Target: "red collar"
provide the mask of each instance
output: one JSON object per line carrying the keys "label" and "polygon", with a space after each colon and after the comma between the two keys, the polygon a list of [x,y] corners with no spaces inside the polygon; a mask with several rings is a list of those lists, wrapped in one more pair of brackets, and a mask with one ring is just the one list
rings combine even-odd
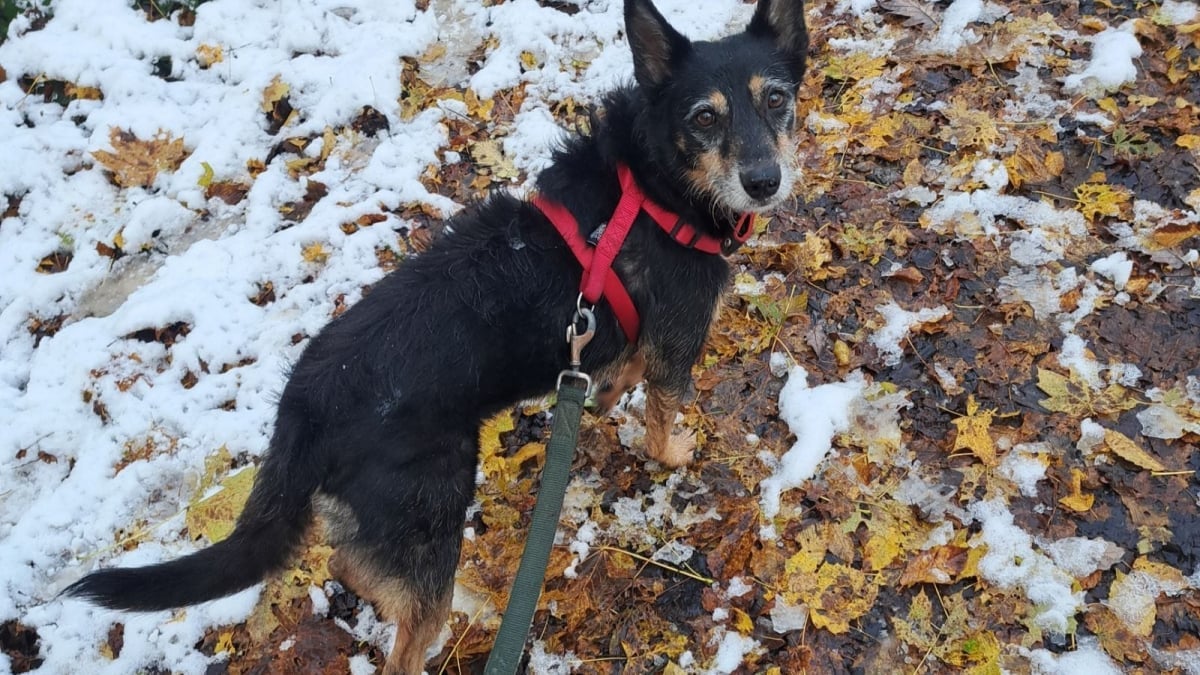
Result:
{"label": "red collar", "polygon": [[746,213],[740,217],[730,237],[724,240],[700,231],[677,215],[657,204],[644,194],[626,165],[618,164],[617,168],[622,194],[612,216],[599,232],[599,239],[593,247],[583,235],[574,216],[562,205],[537,195],[532,202],[557,229],[583,267],[581,294],[587,302],[595,304],[603,297],[608,301],[628,341],[635,344],[640,330],[640,318],[630,296],[612,267],[614,260],[639,213],[645,211],[662,229],[683,246],[709,254],[730,253],[747,240],[752,231],[753,213]]}

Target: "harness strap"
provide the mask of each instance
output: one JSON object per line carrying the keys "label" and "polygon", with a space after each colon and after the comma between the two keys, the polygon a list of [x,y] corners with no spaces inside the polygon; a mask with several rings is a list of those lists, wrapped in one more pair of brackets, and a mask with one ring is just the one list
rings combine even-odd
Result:
{"label": "harness strap", "polygon": [[632,299],[612,267],[613,263],[637,216],[643,211],[676,241],[685,247],[709,254],[729,254],[748,239],[753,230],[754,214],[749,212],[740,216],[730,236],[724,240],[703,232],[647,197],[637,184],[629,167],[623,163],[616,166],[622,194],[612,216],[604,226],[593,248],[582,234],[574,215],[563,206],[538,195],[531,201],[556,228],[583,268],[580,293],[587,302],[595,305],[602,297],[607,299],[629,343],[636,342],[640,327],[640,318]]}
{"label": "harness strap", "polygon": [[[584,269],[584,277],[581,284],[586,286],[590,278],[594,280],[592,289],[583,289],[584,299],[595,305],[603,297],[608,301],[627,340],[631,343],[636,342],[640,329],[640,318],[633,302],[624,285],[611,267],[616,251],[611,254],[604,274],[596,274],[595,256],[600,247],[592,249],[581,234],[575,217],[562,205],[537,196],[531,201],[553,224]],[[624,233],[614,247],[618,251],[624,239]],[[610,247],[612,240],[602,236],[601,246],[608,242]]]}

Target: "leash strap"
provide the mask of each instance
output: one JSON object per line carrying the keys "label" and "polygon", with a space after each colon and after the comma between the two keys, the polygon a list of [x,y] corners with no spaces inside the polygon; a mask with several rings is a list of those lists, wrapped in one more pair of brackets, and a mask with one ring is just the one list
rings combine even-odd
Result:
{"label": "leash strap", "polygon": [[485,675],[514,675],[519,667],[544,579],[550,553],[555,537],[577,439],[587,388],[586,380],[580,377],[560,376],[552,430],[539,490],[523,554],[501,625],[484,671]]}

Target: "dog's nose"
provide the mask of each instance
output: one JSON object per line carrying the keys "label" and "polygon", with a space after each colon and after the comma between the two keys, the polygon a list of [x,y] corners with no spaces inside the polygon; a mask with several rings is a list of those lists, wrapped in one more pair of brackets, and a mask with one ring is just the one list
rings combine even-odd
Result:
{"label": "dog's nose", "polygon": [[753,165],[740,171],[739,175],[742,186],[750,197],[757,200],[762,200],[770,197],[776,193],[779,188],[781,179],[781,172],[779,166],[774,163],[763,163]]}

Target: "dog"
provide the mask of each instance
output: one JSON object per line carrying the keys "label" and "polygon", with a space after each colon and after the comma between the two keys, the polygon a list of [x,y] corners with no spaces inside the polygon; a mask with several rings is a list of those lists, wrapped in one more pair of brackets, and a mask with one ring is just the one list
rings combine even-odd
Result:
{"label": "dog", "polygon": [[[481,422],[514,404],[550,392],[570,357],[563,333],[580,307],[581,260],[571,246],[611,226],[627,193],[639,190],[643,197],[626,216],[628,231],[608,269],[591,269],[597,279],[622,285],[637,317],[619,313],[607,289],[594,306],[595,334],[582,353],[582,368],[597,384],[597,406],[604,411],[631,386],[644,379],[647,457],[672,467],[691,461],[695,438],[671,430],[731,273],[724,256],[749,235],[746,215],[768,211],[789,198],[796,180],[795,102],[805,70],[808,41],[802,0],[760,0],[745,31],[716,41],[690,41],[669,24],[649,0],[626,0],[624,13],[635,81],[608,93],[593,116],[590,133],[565,140],[536,181],[536,200],[495,193],[449,220],[446,234],[380,281],[360,302],[332,321],[306,346],[281,394],[273,435],[247,502],[230,537],[181,559],[145,567],[96,570],[64,591],[115,610],[150,611],[190,605],[244,590],[285,565],[318,513],[327,524],[332,574],[397,625],[396,641],[383,669],[390,675],[422,673],[427,650],[448,617],[467,509],[474,497]],[[604,234],[592,262],[603,257]],[[567,225],[547,214],[566,213]]]}

